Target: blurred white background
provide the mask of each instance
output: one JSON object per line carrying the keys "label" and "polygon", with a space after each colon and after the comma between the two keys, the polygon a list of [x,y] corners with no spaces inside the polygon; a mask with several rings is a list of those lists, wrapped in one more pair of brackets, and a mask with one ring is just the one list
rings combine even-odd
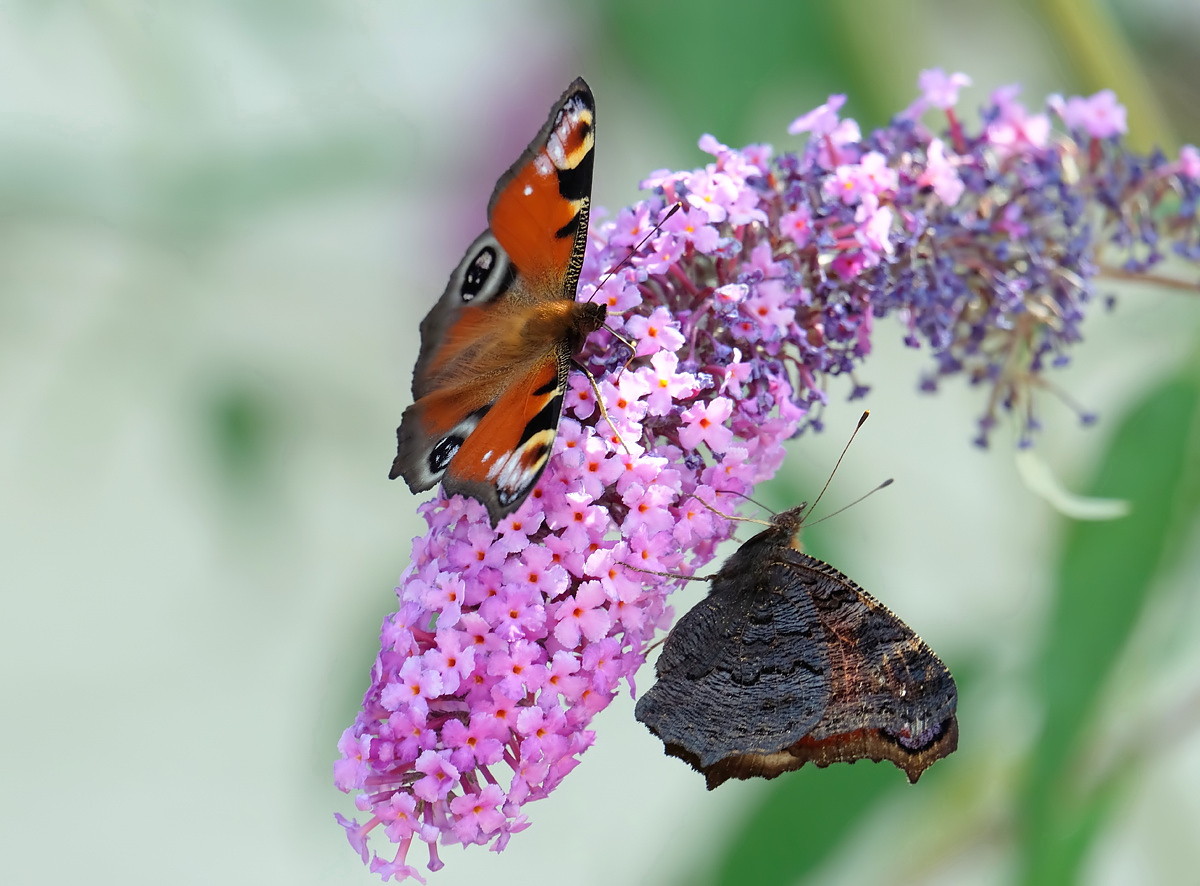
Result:
{"label": "blurred white background", "polygon": [[[1022,5],[907,3],[831,35],[857,63],[857,76],[815,83],[731,43],[714,20],[710,44],[676,40],[668,27],[629,35],[633,14],[619,4],[344,2],[175,4],[7,2],[0,13],[0,483],[3,826],[0,830],[0,875],[6,883],[179,884],[374,883],[331,818],[353,807],[330,783],[337,737],[354,716],[412,536],[423,531],[407,489],[386,479],[417,348],[416,327],[483,218],[492,184],[525,144],[572,75],[588,77],[599,104],[595,202],[616,212],[652,168],[703,164],[694,140],[710,127],[721,141],[790,144],[785,125],[833,91],[851,91],[850,113],[876,125],[853,95],[867,89],[882,114],[908,104],[919,69],[940,65],[975,77],[961,105],[973,109],[994,86],[1020,81],[1031,104],[1048,92],[1094,91],[1087,65],[1053,51],[1055,36]],[[970,447],[981,397],[954,384],[934,398],[914,392],[927,355],[900,347],[901,333],[882,322],[865,376],[872,414],[826,501],[832,508],[893,475],[897,485],[820,528],[820,551],[905,618],[951,664],[973,668],[960,751],[865,820],[813,882],[1003,883],[1013,873],[1005,842],[1011,783],[1034,729],[1020,683],[1041,629],[1062,520],[1020,483],[1004,432],[987,454]],[[659,884],[693,872],[770,786],[734,782],[713,794],[634,720],[627,694],[596,719],[597,745],[503,854],[451,848],[431,884],[554,882]],[[1104,420],[1089,431],[1048,397],[1037,451],[1069,486],[1083,484],[1118,416],[1145,388],[1195,356],[1200,309],[1197,297],[1140,289],[1123,296],[1115,315],[1092,317],[1076,364],[1056,380]],[[1137,784],[1088,873],[1092,882],[1164,882],[1200,864],[1200,740],[1188,729],[1136,773]],[[1170,703],[1198,690],[1200,614],[1194,605],[1170,613],[1171,667],[1135,676],[1126,691]],[[859,414],[836,390],[825,436],[795,441],[778,505],[813,494]],[[1162,2],[1145,14],[1200,40],[1195,10]],[[706,84],[718,71],[744,84],[744,105],[710,104]],[[1171,581],[1195,589],[1200,566],[1195,557]],[[1146,100],[1148,128],[1170,107]],[[797,810],[796,833],[822,810]],[[1151,98],[1171,91],[1126,79]]]}

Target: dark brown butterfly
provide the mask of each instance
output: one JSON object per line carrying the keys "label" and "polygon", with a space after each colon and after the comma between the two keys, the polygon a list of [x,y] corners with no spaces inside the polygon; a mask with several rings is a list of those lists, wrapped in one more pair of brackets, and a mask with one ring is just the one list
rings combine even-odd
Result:
{"label": "dark brown butterfly", "polygon": [[473,496],[486,506],[493,523],[519,506],[535,485],[549,458],[559,421],[573,353],[605,320],[604,305],[575,301],[588,230],[594,147],[594,101],[587,83],[577,78],[553,107],[546,125],[495,186],[488,208],[489,229],[477,237],[451,276],[446,290],[420,326],[422,343],[412,382],[413,404],[405,411],[397,431],[398,449],[389,477],[403,476],[413,492],[429,489],[441,481],[447,493]]}
{"label": "dark brown butterfly", "polygon": [[818,766],[861,759],[890,760],[914,782],[929,765],[957,749],[956,688],[952,676],[932,650],[901,620],[839,570],[798,550],[796,541],[805,505],[774,516],[771,526],[742,545],[712,578],[708,596],[680,618],[668,636],[656,667],[657,682],[637,703],[635,716],[664,742],[666,752],[685,761],[704,774],[710,790],[731,778],[773,777],[811,762]]}

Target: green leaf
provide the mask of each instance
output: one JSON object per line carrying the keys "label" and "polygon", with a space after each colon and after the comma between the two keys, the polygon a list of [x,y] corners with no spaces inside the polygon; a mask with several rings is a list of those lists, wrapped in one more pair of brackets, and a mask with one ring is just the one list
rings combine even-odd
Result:
{"label": "green leaf", "polygon": [[1088,494],[1130,500],[1133,514],[1122,520],[1070,524],[1065,535],[1057,588],[1043,648],[1035,668],[1034,685],[1044,717],[1020,802],[1021,852],[1025,883],[1069,883],[1077,879],[1088,849],[1088,839],[1099,831],[1096,808],[1079,795],[1076,761],[1081,758],[1098,699],[1127,640],[1147,608],[1158,571],[1167,566],[1195,512],[1194,484],[1186,479],[1195,469],[1197,449],[1193,431],[1200,413],[1200,379],[1194,375],[1174,378],[1150,393],[1120,425]]}

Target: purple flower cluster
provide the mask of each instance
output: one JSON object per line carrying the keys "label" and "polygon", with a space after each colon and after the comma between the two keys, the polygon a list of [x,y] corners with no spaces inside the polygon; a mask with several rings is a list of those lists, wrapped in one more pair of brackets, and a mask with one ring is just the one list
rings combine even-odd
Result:
{"label": "purple flower cluster", "polygon": [[[745,493],[780,467],[786,440],[808,426],[818,431],[830,376],[849,375],[852,397],[867,393],[853,372],[870,351],[874,319],[895,314],[913,346],[929,345],[937,363],[925,386],[956,372],[991,387],[981,442],[1000,409],[1021,410],[1026,431],[1034,426],[1028,398],[1046,362],[1058,363],[1075,340],[1105,242],[1125,252],[1125,271],[1140,272],[1160,261],[1166,240],[1186,259],[1200,261],[1196,212],[1200,188],[1200,154],[1188,147],[1176,163],[1130,155],[1119,143],[1124,113],[1109,94],[1049,103],[1070,133],[1052,133],[1050,115],[1027,113],[1011,88],[994,93],[978,133],[968,133],[952,110],[965,76],[923,73],[921,98],[887,128],[863,137],[853,120],[839,118],[840,95],[795,121],[790,131],[809,135],[805,151],[774,156],[765,145],[732,150],[706,135],[699,143],[715,160],[697,171],[655,173],[644,184],[651,196],[593,229],[578,296],[607,303],[610,323],[636,347],[634,355],[604,329],[591,336],[580,358],[597,378],[603,413],[588,378],[575,372],[550,464],[528,500],[493,529],[478,501],[438,495],[420,508],[428,526],[397,589],[400,607],[383,625],[380,650],[361,711],[339,744],[335,783],[355,796],[363,823],[338,817],[352,843],[383,878],[420,877],[407,859],[414,840],[427,845],[429,870],[440,869],[439,844],[489,844],[497,851],[528,824],[523,805],[552,791],[595,738],[589,722],[634,675],[655,632],[668,626],[667,581],[648,572],[688,576],[710,561]],[[928,108],[943,112],[948,131],[937,137],[918,121]],[[682,205],[627,263],[620,264],[676,202]],[[396,848],[380,856],[367,843],[376,830]]]}
{"label": "purple flower cluster", "polygon": [[[682,369],[675,352],[692,328],[660,310],[629,314],[624,331],[638,339],[639,365],[598,382],[608,418],[602,418],[590,383],[579,373],[560,425],[555,455],[531,497],[493,530],[481,503],[466,498],[437,498],[421,506],[430,531],[414,543],[412,562],[400,583],[400,609],[384,623],[379,654],[362,711],[339,745],[343,757],[335,767],[335,781],[344,791],[359,790],[359,807],[371,816],[363,825],[338,817],[367,861],[367,835],[378,826],[399,849],[391,858],[372,857],[371,867],[386,877],[418,876],[406,859],[414,838],[428,844],[431,871],[440,867],[437,843],[492,844],[497,851],[528,824],[521,806],[547,795],[576,764],[595,736],[586,726],[642,664],[647,641],[670,621],[662,589],[645,587],[645,570],[689,575],[732,530],[712,506],[731,511],[739,501],[722,493],[744,493],[779,467],[799,414],[767,415],[780,391],[787,400],[787,378],[749,377],[734,362],[720,376]],[[637,269],[605,288],[608,297],[640,303]]]}

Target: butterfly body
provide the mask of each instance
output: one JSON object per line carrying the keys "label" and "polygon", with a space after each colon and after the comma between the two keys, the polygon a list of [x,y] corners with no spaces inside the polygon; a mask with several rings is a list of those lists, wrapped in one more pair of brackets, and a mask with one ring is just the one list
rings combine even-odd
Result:
{"label": "butterfly body", "polygon": [[803,507],[777,514],[771,526],[744,544],[713,577],[710,594],[681,618],[668,637],[656,667],[657,682],[638,703],[635,716],[663,741],[668,754],[684,760],[705,775],[710,790],[730,778],[773,777],[811,762],[818,766],[861,759],[890,760],[915,782],[926,767],[957,748],[956,691],[953,679],[937,656],[900,619],[834,567],[804,553],[794,546]]}
{"label": "butterfly body", "polygon": [[573,353],[606,319],[603,305],[575,301],[588,227],[594,144],[594,102],[586,83],[578,78],[555,105],[545,126],[513,166],[499,179],[488,207],[489,228],[473,242],[451,276],[446,290],[420,326],[422,346],[413,374],[413,404],[405,412],[397,430],[398,450],[389,477],[403,476],[413,492],[428,489],[441,481],[447,493],[471,495],[485,504],[493,523],[521,504],[547,463],[557,429]]}

